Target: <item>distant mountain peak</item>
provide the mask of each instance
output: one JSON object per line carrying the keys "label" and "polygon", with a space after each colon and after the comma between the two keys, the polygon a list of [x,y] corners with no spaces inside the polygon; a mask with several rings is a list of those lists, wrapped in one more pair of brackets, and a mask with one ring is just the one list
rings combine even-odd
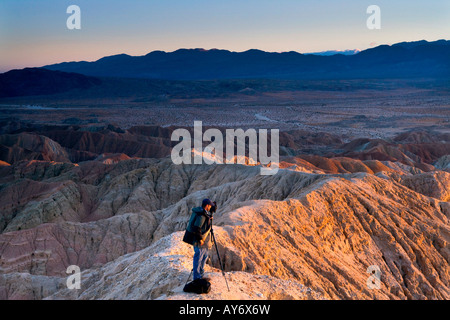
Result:
{"label": "distant mountain peak", "polygon": [[329,56],[338,54],[347,55],[353,55],[358,53],[362,51],[359,49],[350,49],[348,50],[331,50],[318,52],[306,53],[303,54],[307,55],[314,55]]}

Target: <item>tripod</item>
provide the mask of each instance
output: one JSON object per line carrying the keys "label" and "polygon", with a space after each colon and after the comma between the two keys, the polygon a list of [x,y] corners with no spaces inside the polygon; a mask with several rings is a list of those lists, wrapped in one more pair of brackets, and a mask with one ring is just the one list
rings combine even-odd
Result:
{"label": "tripod", "polygon": [[216,250],[217,255],[219,260],[219,263],[221,268],[222,274],[225,280],[227,287],[228,291],[230,291],[228,284],[223,267],[220,256],[217,245],[214,234],[212,226],[211,227],[211,233],[212,239],[214,243]]}

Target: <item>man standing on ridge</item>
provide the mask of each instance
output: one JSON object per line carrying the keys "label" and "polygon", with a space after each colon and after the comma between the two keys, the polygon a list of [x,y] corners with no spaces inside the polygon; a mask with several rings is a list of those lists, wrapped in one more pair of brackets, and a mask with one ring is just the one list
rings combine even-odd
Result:
{"label": "man standing on ridge", "polygon": [[193,279],[195,280],[202,279],[204,275],[204,268],[208,255],[208,251],[212,246],[211,236],[212,218],[212,212],[214,212],[216,207],[215,203],[208,199],[203,199],[201,207],[196,207],[192,209],[192,213],[184,236],[183,241],[188,243],[194,246],[193,269]]}

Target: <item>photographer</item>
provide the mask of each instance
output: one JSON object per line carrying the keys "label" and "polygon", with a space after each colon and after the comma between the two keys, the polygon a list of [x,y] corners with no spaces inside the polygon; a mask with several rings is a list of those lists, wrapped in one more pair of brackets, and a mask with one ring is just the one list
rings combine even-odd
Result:
{"label": "photographer", "polygon": [[196,207],[192,209],[192,213],[184,236],[183,241],[194,246],[193,271],[193,280],[202,279],[210,280],[203,277],[205,264],[208,257],[208,251],[212,246],[211,234],[212,220],[212,215],[215,211],[217,207],[216,203],[208,199],[203,199],[201,207]]}

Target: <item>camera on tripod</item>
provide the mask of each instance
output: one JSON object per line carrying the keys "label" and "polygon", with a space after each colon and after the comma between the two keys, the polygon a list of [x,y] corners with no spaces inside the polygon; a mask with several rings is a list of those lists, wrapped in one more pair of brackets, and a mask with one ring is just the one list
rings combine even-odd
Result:
{"label": "camera on tripod", "polygon": [[213,201],[213,205],[214,204],[209,211],[211,214],[211,215],[216,212],[217,208],[217,204],[216,201]]}

